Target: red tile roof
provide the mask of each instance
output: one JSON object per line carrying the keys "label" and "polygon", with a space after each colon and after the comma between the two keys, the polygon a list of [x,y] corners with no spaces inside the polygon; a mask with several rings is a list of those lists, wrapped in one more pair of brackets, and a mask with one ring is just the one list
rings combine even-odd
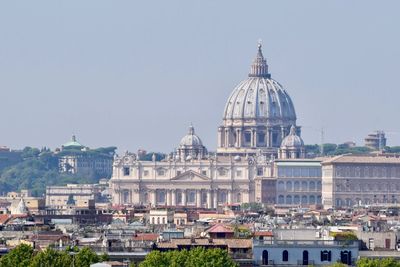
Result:
{"label": "red tile roof", "polygon": [[134,235],[132,239],[136,241],[157,241],[157,239],[159,236],[159,234],[151,233],[138,233],[135,237]]}
{"label": "red tile roof", "polygon": [[254,234],[254,236],[262,236],[273,237],[273,233],[269,231],[256,231]]}
{"label": "red tile roof", "polygon": [[222,224],[217,224],[209,228],[206,232],[211,233],[234,233],[234,229],[233,231],[232,227]]}

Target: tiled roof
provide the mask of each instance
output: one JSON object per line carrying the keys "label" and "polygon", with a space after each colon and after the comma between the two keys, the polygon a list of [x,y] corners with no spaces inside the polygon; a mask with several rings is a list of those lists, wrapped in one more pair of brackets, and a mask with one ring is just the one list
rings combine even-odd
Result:
{"label": "tiled roof", "polygon": [[157,239],[159,236],[159,234],[149,233],[138,233],[137,235],[132,238],[132,240],[139,241],[157,241]]}
{"label": "tiled roof", "polygon": [[10,215],[6,214],[0,214],[0,224],[6,224],[7,222],[11,217]]}
{"label": "tiled roof", "polygon": [[232,227],[222,224],[216,224],[207,230],[206,232],[211,233],[234,233],[234,229],[233,231]]}
{"label": "tiled roof", "polygon": [[256,231],[254,234],[254,236],[262,236],[273,237],[273,233],[269,231]]}

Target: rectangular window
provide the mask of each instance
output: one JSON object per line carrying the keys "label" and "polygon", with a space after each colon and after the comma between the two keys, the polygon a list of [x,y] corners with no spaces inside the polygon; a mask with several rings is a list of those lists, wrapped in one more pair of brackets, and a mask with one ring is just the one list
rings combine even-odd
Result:
{"label": "rectangular window", "polygon": [[144,176],[148,176],[149,175],[149,171],[147,170],[144,171]]}
{"label": "rectangular window", "polygon": [[177,171],[177,176],[181,174],[181,171]]}
{"label": "rectangular window", "polygon": [[202,175],[207,176],[207,171],[204,170],[200,173],[202,173]]}
{"label": "rectangular window", "polygon": [[242,172],[243,171],[240,170],[236,171],[236,177],[242,177]]}
{"label": "rectangular window", "polygon": [[257,168],[257,174],[258,176],[262,176],[263,174],[263,168]]}
{"label": "rectangular window", "polygon": [[130,168],[128,167],[124,167],[123,170],[123,175],[125,176],[129,176],[130,174]]}
{"label": "rectangular window", "polygon": [[157,175],[162,176],[166,175],[165,174],[165,170],[163,169],[158,169],[157,171]]}

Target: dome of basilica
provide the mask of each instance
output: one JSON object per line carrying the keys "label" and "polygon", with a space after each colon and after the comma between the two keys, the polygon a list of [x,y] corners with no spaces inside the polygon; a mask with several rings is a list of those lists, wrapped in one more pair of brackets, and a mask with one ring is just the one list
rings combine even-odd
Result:
{"label": "dome of basilica", "polygon": [[268,156],[276,155],[283,140],[289,133],[291,125],[295,125],[296,129],[296,133],[300,136],[300,127],[296,125],[296,114],[294,105],[289,95],[282,85],[273,79],[268,71],[268,67],[267,62],[263,55],[260,42],[259,44],[256,56],[252,63],[248,78],[239,83],[228,98],[224,109],[222,125],[218,129],[218,146],[217,153],[221,155],[253,155],[260,152]]}
{"label": "dome of basilica", "polygon": [[245,119],[266,121],[271,120],[290,120],[293,124],[296,119],[296,115],[293,103],[289,95],[283,87],[277,81],[273,80],[268,72],[268,66],[263,56],[261,48],[261,44],[259,44],[257,55],[253,62],[249,76],[247,79],[239,83],[230,96],[225,106],[223,117],[224,120],[232,120]]}

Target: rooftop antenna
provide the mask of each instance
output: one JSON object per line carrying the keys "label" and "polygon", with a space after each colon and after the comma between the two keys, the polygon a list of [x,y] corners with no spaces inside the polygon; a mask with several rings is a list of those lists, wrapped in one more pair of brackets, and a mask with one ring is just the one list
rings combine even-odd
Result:
{"label": "rooftop antenna", "polygon": [[321,150],[321,155],[325,154],[324,153],[324,129],[322,126],[321,131],[321,147],[320,152]]}

